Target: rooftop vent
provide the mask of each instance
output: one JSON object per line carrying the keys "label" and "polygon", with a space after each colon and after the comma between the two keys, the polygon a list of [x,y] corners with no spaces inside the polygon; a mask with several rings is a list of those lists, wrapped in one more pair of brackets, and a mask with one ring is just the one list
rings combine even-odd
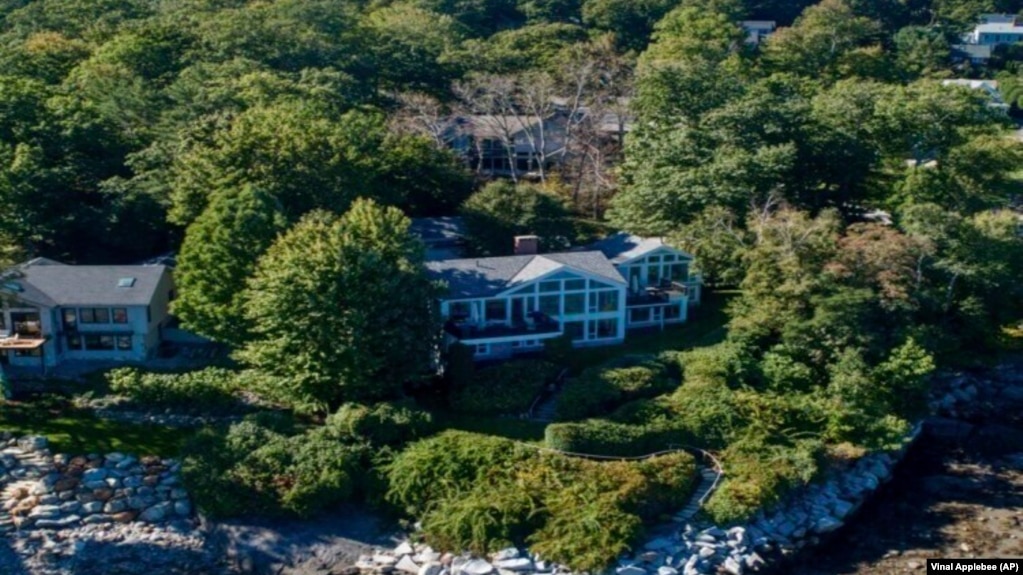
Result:
{"label": "rooftop vent", "polygon": [[133,277],[125,277],[118,280],[117,286],[120,288],[129,288],[133,287],[137,279]]}

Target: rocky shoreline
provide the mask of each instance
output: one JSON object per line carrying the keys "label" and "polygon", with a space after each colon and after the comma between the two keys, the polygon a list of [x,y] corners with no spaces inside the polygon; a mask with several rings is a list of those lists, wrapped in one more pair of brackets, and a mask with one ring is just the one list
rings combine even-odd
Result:
{"label": "rocky shoreline", "polygon": [[94,573],[215,573],[221,563],[199,529],[187,492],[180,484],[180,464],[172,460],[149,457],[138,458],[118,453],[73,456],[50,453],[44,437],[14,438],[0,434],[0,534],[5,535],[0,550],[0,574],[38,574],[53,575]]}
{"label": "rocky shoreline", "polygon": [[[842,527],[879,486],[890,480],[895,467],[921,431],[917,426],[900,451],[872,454],[862,457],[846,472],[810,486],[790,498],[771,513],[760,513],[749,523],[727,528],[686,524],[683,528],[647,541],[639,551],[630,557],[621,559],[612,570],[617,575],[706,575],[723,572],[732,575],[763,571]],[[515,548],[506,549],[488,558],[439,553],[427,547],[404,542],[394,549],[360,557],[355,567],[365,573],[388,574],[397,571],[418,575],[546,575],[572,572],[566,567],[547,562],[543,558]]]}

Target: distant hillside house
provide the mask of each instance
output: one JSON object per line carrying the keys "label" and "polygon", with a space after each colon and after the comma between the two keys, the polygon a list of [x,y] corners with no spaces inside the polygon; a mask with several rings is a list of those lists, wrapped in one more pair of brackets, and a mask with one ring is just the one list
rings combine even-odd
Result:
{"label": "distant hillside house", "polygon": [[953,61],[961,62],[967,61],[975,65],[986,65],[992,56],[992,46],[988,45],[966,44],[957,44],[951,46],[951,57]]}
{"label": "distant hillside house", "polygon": [[[541,118],[533,114],[468,115],[449,118],[440,138],[457,155],[464,159],[470,168],[480,173],[496,177],[538,178],[540,174],[564,162],[569,155],[569,138],[570,128],[577,136],[583,123],[588,123],[588,129],[595,130],[599,141],[621,145],[626,134],[632,130],[634,119],[628,114],[610,109],[598,111],[583,106],[570,113],[569,101],[553,100],[553,106],[548,116]],[[617,104],[623,109],[627,108],[628,101],[624,99]]]}
{"label": "distant hillside house", "polygon": [[553,164],[561,160],[565,153],[565,128],[557,116],[542,119],[526,114],[514,115],[472,115],[453,118],[443,138],[455,153],[463,157],[472,168],[484,173],[497,176],[530,176],[538,172],[542,163],[544,169],[550,168]]}
{"label": "distant hillside house", "polygon": [[654,239],[618,234],[578,251],[544,254],[535,253],[539,238],[531,236],[516,237],[516,256],[427,261],[427,270],[434,279],[443,281],[448,289],[440,301],[440,310],[445,322],[446,343],[460,342],[474,348],[476,359],[499,359],[540,349],[547,340],[567,334],[577,346],[618,344],[625,340],[628,328],[657,327],[687,321],[689,307],[700,301],[700,278],[690,272],[692,256]]}
{"label": "distant hillside house", "polygon": [[964,37],[965,43],[974,45],[993,46],[1005,44],[1013,44],[1023,40],[1023,26],[1019,25],[1015,15],[1007,14],[987,14],[981,16],[981,22],[969,33]]}
{"label": "distant hillside house", "polygon": [[1006,111],[1010,108],[1005,102],[998,88],[998,82],[993,80],[952,79],[942,80],[942,86],[958,86],[980,91],[988,97],[990,107]]}
{"label": "distant hillside house", "polygon": [[44,258],[37,258],[8,270],[0,284],[2,311],[0,315],[0,363],[19,366],[50,368],[65,360],[98,360],[141,361],[153,357],[161,342],[161,328],[168,319],[168,306],[173,290],[172,277],[165,265],[89,266],[68,265]]}
{"label": "distant hillside house", "polygon": [[754,46],[758,46],[763,41],[775,32],[777,25],[775,21],[746,20],[739,23],[746,33],[746,42]]}

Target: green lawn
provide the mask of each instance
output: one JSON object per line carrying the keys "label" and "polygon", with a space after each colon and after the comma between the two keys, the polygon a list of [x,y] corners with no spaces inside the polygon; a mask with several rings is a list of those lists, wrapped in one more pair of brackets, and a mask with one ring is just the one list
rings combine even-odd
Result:
{"label": "green lawn", "polygon": [[45,397],[22,402],[0,402],[0,431],[9,431],[19,435],[44,435],[49,439],[52,451],[71,454],[104,453],[115,451],[141,455],[177,456],[190,431],[153,425],[139,425],[101,420],[84,411],[75,409],[62,400]]}
{"label": "green lawn", "polygon": [[666,326],[663,330],[635,331],[627,333],[625,342],[621,345],[615,346],[582,348],[574,350],[569,360],[571,369],[577,373],[588,367],[599,364],[619,356],[654,354],[664,351],[673,350],[678,351],[712,345],[723,341],[727,333],[725,325],[727,318],[725,311],[726,304],[740,292],[735,290],[712,292],[707,290],[700,306],[689,309],[690,316],[685,324]]}

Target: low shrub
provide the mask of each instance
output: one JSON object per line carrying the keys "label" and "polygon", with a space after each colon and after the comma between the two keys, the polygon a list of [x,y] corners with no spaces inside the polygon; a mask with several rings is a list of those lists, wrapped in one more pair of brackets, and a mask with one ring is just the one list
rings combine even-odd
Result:
{"label": "low shrub", "polygon": [[142,408],[171,409],[185,413],[222,414],[239,412],[243,407],[235,394],[239,389],[234,372],[221,368],[206,368],[201,370],[182,373],[167,373],[149,372],[134,368],[116,368],[106,374],[111,392],[127,397]]}
{"label": "low shrub", "polygon": [[458,431],[447,431],[434,436],[411,444],[395,458],[386,471],[389,484],[388,500],[409,514],[420,515],[430,510],[432,506],[452,496],[466,491],[496,469],[512,469],[517,462],[528,460],[535,452],[506,439]]}
{"label": "low shrub", "polygon": [[388,445],[395,446],[429,435],[434,429],[432,416],[427,412],[423,411],[408,403],[393,402],[376,404],[371,406],[353,403],[344,404],[333,414],[328,417],[325,423],[326,430],[335,437],[343,440],[364,441],[376,446]]}
{"label": "low shrub", "polygon": [[599,462],[542,453],[511,441],[468,433],[450,431],[412,444],[395,458],[386,473],[391,485],[388,500],[420,516],[427,541],[434,545],[483,553],[513,544],[529,543],[534,551],[579,570],[596,571],[602,569],[641,538],[644,519],[654,519],[672,507],[678,507],[689,497],[696,477],[695,461],[686,453],[675,453],[638,462]]}
{"label": "low shrub", "polygon": [[251,419],[233,425],[226,430],[205,429],[189,440],[184,449],[183,477],[201,510],[213,517],[223,517],[252,514],[259,515],[287,515],[308,516],[339,502],[351,499],[356,491],[367,454],[365,446],[345,444],[332,437],[322,427],[303,434],[289,436],[260,425]]}
{"label": "low shrub", "polygon": [[570,421],[609,413],[624,403],[640,398],[656,396],[671,391],[677,385],[677,381],[670,378],[665,365],[653,359],[632,357],[618,359],[603,365],[587,369],[566,385],[559,399],[556,415],[559,421]]}
{"label": "low shrub", "polygon": [[548,447],[569,453],[609,456],[641,456],[678,447],[692,443],[692,438],[686,434],[684,430],[667,422],[648,425],[635,425],[616,423],[611,421],[594,419],[581,422],[559,423],[548,425],[545,431],[545,442]]}
{"label": "low shrub", "polygon": [[460,412],[484,415],[495,414],[518,414],[528,410],[532,402],[547,382],[554,378],[557,372],[556,365],[544,361],[534,360],[518,360],[481,369],[475,372],[474,382],[457,390],[451,400],[451,407]]}
{"label": "low shrub", "polygon": [[506,479],[499,475],[488,477],[466,491],[451,495],[440,501],[422,516],[421,522],[428,541],[434,547],[446,549],[466,549],[478,554],[485,554],[489,551],[506,548],[524,540],[538,525],[536,512],[538,504],[535,495],[527,492],[520,484]]}
{"label": "low shrub", "polygon": [[675,414],[672,418],[673,424],[683,430],[700,447],[712,449],[723,448],[738,430],[745,424],[737,407],[736,393],[724,384],[687,379],[684,384],[663,400],[670,405]]}
{"label": "low shrub", "polygon": [[759,510],[776,505],[791,488],[810,482],[817,474],[825,453],[824,444],[814,440],[804,440],[785,445],[769,444],[760,438],[738,440],[721,454],[722,463],[726,472],[725,479],[708,500],[703,510],[716,524],[723,525],[736,523],[746,520]]}

